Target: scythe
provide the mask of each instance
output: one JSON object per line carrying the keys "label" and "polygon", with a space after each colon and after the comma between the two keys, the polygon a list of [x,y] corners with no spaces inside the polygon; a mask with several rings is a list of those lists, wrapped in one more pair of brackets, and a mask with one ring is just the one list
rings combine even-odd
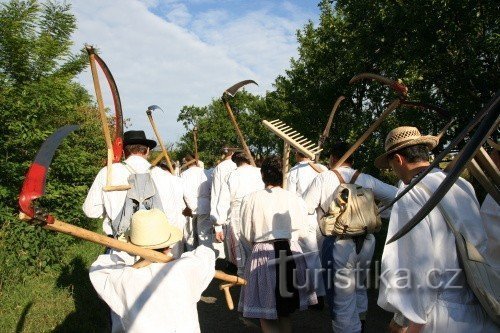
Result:
{"label": "scythe", "polygon": [[[108,75],[112,78],[111,74],[109,70],[102,60],[97,61],[98,57],[95,53],[95,50],[92,46],[86,45],[86,49],[89,55],[89,59],[98,106],[101,121],[107,149],[107,169],[106,184],[103,189],[105,191],[122,191],[130,189],[130,185],[128,184],[112,186],[112,169],[113,171],[112,163],[121,161],[120,160],[123,143],[121,137],[115,138],[115,146],[113,146],[109,129],[106,113],[104,107],[103,100],[96,67],[94,62],[97,62],[106,68],[108,74],[106,76],[108,79]],[[109,82],[113,82],[112,86],[116,89],[112,89],[115,106],[119,104],[119,114],[114,118],[117,122],[115,135],[123,135],[123,123],[119,95],[117,95],[118,91],[113,81],[107,81]],[[119,154],[115,155],[115,150],[119,150]],[[114,157],[118,155],[118,159]]]}
{"label": "scythe", "polygon": [[229,100],[230,97],[234,97],[237,91],[244,86],[251,83],[258,85],[255,81],[251,80],[245,80],[235,84],[229,88],[225,90],[222,96],[222,101],[227,111],[231,121],[237,133],[237,135],[242,146],[244,151],[252,165],[255,166],[255,162],[247,145],[244,138],[242,133],[234,116]]}
{"label": "scythe", "polygon": [[[19,203],[20,211],[19,218],[32,224],[39,225],[45,229],[63,233],[95,243],[141,257],[148,261],[165,263],[173,260],[173,257],[164,254],[153,250],[143,248],[127,243],[63,222],[35,205],[35,200],[41,197],[45,194],[46,177],[49,169],[50,164],[57,148],[65,137],[78,128],[76,125],[68,125],[58,129],[55,133],[48,137],[39,150],[25,177],[19,197]],[[247,282],[240,277],[229,275],[221,271],[216,271],[215,278],[228,282],[232,284],[243,285]]]}

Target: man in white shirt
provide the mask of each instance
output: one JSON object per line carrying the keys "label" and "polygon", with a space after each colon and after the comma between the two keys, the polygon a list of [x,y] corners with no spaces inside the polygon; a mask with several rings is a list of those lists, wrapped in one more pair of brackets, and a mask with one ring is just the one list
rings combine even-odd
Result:
{"label": "man in white shirt", "polygon": [[[335,236],[326,236],[321,249],[322,265],[331,275],[325,274],[326,292],[326,298],[329,304],[334,332],[361,332],[368,305],[365,283],[366,277],[375,248],[375,238],[373,234],[349,238],[342,238]],[[341,180],[331,169],[318,175],[303,195],[307,205],[309,214],[314,214],[317,208],[320,207],[320,218],[327,213],[334,198],[333,194],[339,185]],[[354,183],[363,187],[372,189],[376,199],[384,203],[388,202],[395,197],[397,189],[367,174],[360,173]],[[357,171],[352,168],[353,160],[352,156],[335,170],[346,182],[350,182]],[[341,142],[332,146],[330,156],[330,165],[333,166],[344,154],[350,147],[345,143]],[[331,281],[326,279],[330,275]]]}
{"label": "man in white shirt", "polygon": [[[129,178],[133,173],[140,174],[145,174],[150,172],[156,190],[161,202],[162,209],[171,223],[180,228],[184,227],[185,219],[182,215],[182,209],[184,209],[182,180],[157,167],[151,168],[151,164],[147,160],[150,150],[156,146],[156,141],[147,139],[143,131],[128,131],[124,133],[124,149],[126,160],[121,163],[114,163],[112,166],[112,176],[111,185],[120,185],[129,184]],[[127,195],[127,191],[103,191],[103,188],[106,184],[107,168],[105,167],[100,170],[93,183],[89,191],[83,206],[83,210],[86,215],[91,218],[98,218],[103,217],[103,230],[107,235],[114,236],[118,238],[123,235],[117,235],[112,226],[112,222],[115,221],[122,212]],[[176,254],[180,254],[180,248],[180,247],[174,251]]]}
{"label": "man in white shirt", "polygon": [[[249,159],[243,151],[238,151],[233,154],[232,160],[238,167],[230,173],[222,187],[216,209],[219,213],[219,217],[215,225],[216,239],[220,242],[225,242],[227,248],[229,261],[236,265],[238,269],[238,275],[242,276],[244,269],[244,261],[251,251],[250,245],[240,241],[240,209],[241,203],[244,197],[251,193],[264,188],[264,184],[261,176],[260,169],[251,165]],[[224,233],[223,225],[226,229]]]}
{"label": "man in white shirt", "polygon": [[[396,314],[390,325],[392,332],[494,332],[498,330],[484,312],[467,283],[459,262],[454,236],[439,209],[435,208],[406,235],[394,242],[385,246],[382,258],[380,285],[378,304],[384,309]],[[403,190],[413,178],[429,166],[429,153],[438,143],[438,138],[433,136],[422,136],[416,127],[404,126],[392,130],[387,136],[385,143],[386,152],[375,160],[375,165],[382,169],[391,168],[402,182],[399,187],[399,191]],[[486,248],[486,235],[480,220],[479,205],[471,184],[460,177],[440,202],[441,208],[445,210],[457,230],[483,254]],[[437,189],[446,176],[440,169],[434,169],[418,184],[393,205],[387,236],[389,239],[412,218],[430,198],[430,194]]]}
{"label": "man in white shirt", "polygon": [[[215,225],[222,225],[226,223],[226,221],[218,222],[220,219],[220,213],[217,209],[222,207],[218,205],[222,189],[227,181],[229,174],[237,168],[236,164],[232,160],[234,150],[226,146],[221,149],[224,155],[223,159],[214,169],[212,175],[211,198],[211,207],[210,211],[212,220]],[[222,215],[226,216],[228,212],[223,212]]]}
{"label": "man in white shirt", "polygon": [[197,164],[191,162],[196,158],[191,154],[186,154],[185,161],[188,166],[186,170],[182,172],[180,177],[184,182],[184,198],[187,208],[184,213],[186,216],[190,217],[190,222],[186,225],[188,226],[185,230],[186,246],[189,251],[201,244],[213,249],[213,243],[212,224],[210,218],[210,202],[211,180],[205,169],[201,168]]}
{"label": "man in white shirt", "polygon": [[[310,278],[314,283],[318,297],[319,295],[317,308],[322,308],[323,304],[323,296],[325,296],[325,290],[323,278],[321,272],[321,263],[319,253],[319,248],[323,237],[319,229],[316,213],[308,215],[308,226],[304,237],[299,239],[299,243],[305,255],[307,266],[309,270]],[[310,165],[313,161],[299,151],[295,150],[295,157],[297,164],[292,167],[289,172],[286,189],[302,198],[303,194],[319,173]],[[325,166],[315,163],[315,166],[322,171],[328,170]]]}
{"label": "man in white shirt", "polygon": [[[90,268],[89,276],[92,283],[99,296],[103,299],[118,316],[118,320],[113,323],[112,332],[200,332],[197,309],[197,302],[215,274],[215,260],[214,251],[203,246],[199,246],[196,250],[183,254],[180,259],[167,263],[153,263],[141,268],[132,267],[117,254],[107,254],[99,256]],[[181,240],[183,232],[169,223],[164,213],[157,209],[137,211],[132,218],[130,236],[131,243],[145,248],[154,249],[168,255],[173,244]]]}

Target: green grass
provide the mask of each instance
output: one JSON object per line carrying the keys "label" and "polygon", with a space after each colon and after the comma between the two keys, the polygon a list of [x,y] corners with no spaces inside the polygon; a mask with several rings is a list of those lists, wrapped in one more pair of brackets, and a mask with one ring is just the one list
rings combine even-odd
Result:
{"label": "green grass", "polygon": [[104,247],[84,241],[78,241],[70,247],[61,261],[61,269],[26,278],[25,281],[14,281],[8,282],[1,287],[0,294],[0,332],[104,332],[109,331],[108,312],[106,305],[99,299],[90,282],[88,275],[88,267],[103,251]]}

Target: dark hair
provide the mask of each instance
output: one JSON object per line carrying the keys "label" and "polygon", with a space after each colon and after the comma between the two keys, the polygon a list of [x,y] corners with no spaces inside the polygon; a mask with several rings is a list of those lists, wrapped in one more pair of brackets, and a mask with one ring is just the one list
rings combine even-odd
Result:
{"label": "dark hair", "polygon": [[[330,156],[337,160],[338,160],[349,150],[350,146],[345,142],[336,142],[331,146],[330,151]],[[354,160],[353,159],[353,155],[352,155],[347,158],[345,162],[351,164],[353,164]]]}
{"label": "dark hair", "polygon": [[190,162],[190,161],[195,159],[194,154],[190,153],[187,153],[184,158],[186,162]]}
{"label": "dark hair", "polygon": [[244,163],[250,164],[250,161],[245,152],[241,151],[237,151],[232,155],[231,159],[237,166],[241,166]]}
{"label": "dark hair", "polygon": [[282,167],[282,163],[280,158],[276,156],[272,156],[264,159],[262,163],[261,170],[262,179],[266,186],[268,185],[281,186],[283,181]]}
{"label": "dark hair", "polygon": [[396,154],[402,155],[409,163],[413,163],[423,161],[429,161],[429,156],[430,148],[425,144],[419,144],[403,148],[386,156],[389,161]]}
{"label": "dark hair", "polygon": [[124,153],[126,157],[130,156],[132,154],[141,154],[143,155],[147,154],[149,148],[147,146],[140,144],[132,144],[124,146]]}

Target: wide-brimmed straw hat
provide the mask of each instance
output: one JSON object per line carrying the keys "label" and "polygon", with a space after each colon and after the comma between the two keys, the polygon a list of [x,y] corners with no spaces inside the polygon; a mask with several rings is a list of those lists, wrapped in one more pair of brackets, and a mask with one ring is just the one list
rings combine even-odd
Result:
{"label": "wide-brimmed straw hat", "polygon": [[182,238],[182,231],[169,223],[165,214],[160,209],[153,209],[149,210],[140,210],[133,214],[130,229],[130,242],[135,245],[145,248],[152,249],[159,249],[168,247],[181,240]]}
{"label": "wide-brimmed straw hat", "polygon": [[416,127],[405,126],[394,128],[387,136],[385,142],[385,153],[379,156],[375,160],[375,166],[381,169],[386,169],[390,168],[388,163],[387,156],[404,148],[415,145],[424,144],[428,146],[430,150],[437,146],[439,142],[439,138],[435,136],[429,135],[423,136]]}

